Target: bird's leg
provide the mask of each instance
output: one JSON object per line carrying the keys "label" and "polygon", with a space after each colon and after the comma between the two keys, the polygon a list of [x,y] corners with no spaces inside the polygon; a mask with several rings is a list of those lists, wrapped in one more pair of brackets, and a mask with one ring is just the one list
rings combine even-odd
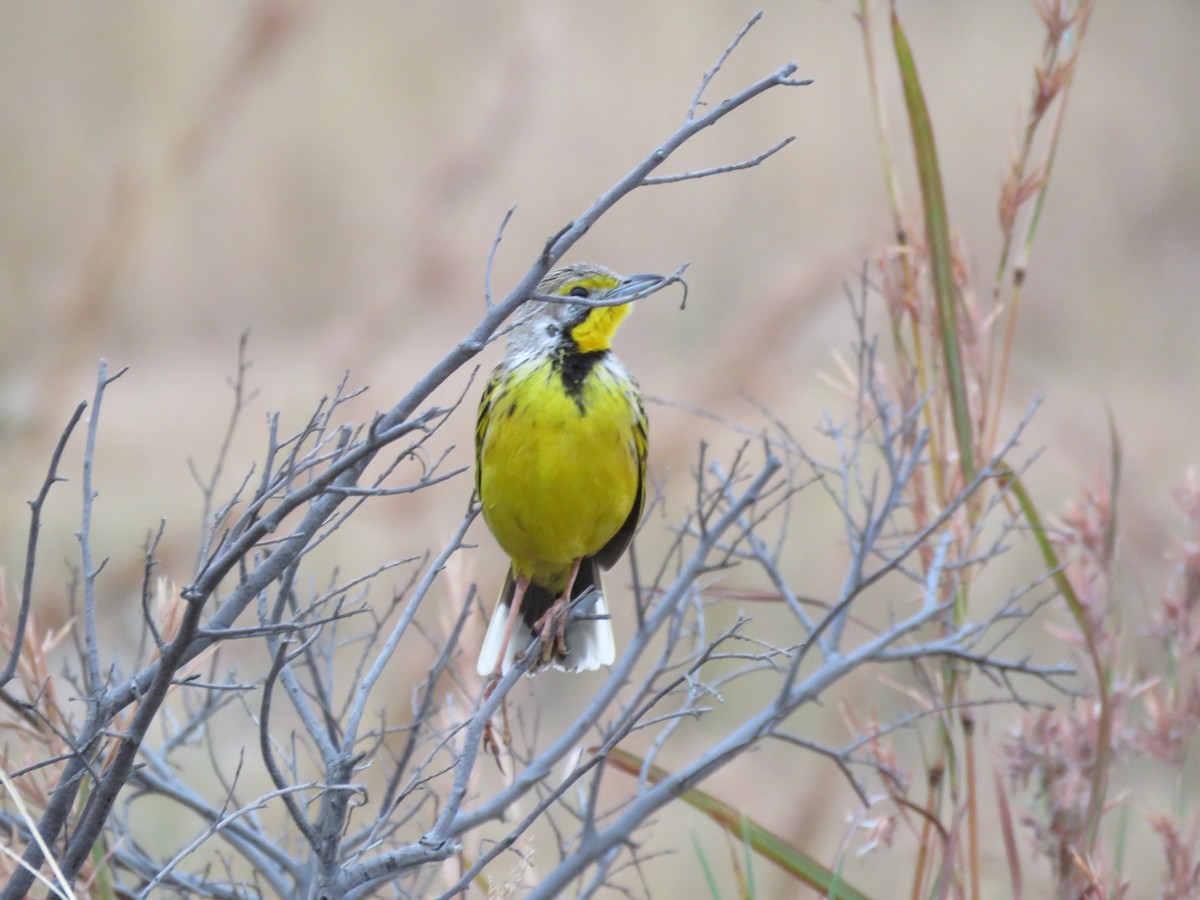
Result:
{"label": "bird's leg", "polygon": [[488,684],[484,697],[486,701],[501,679],[503,672],[503,665],[516,623],[519,619],[521,614],[521,606],[530,583],[529,577],[524,575],[518,575],[515,581],[513,597],[510,604],[509,615],[503,639],[494,668],[488,679]]}
{"label": "bird's leg", "polygon": [[564,591],[536,624],[541,642],[541,661],[543,665],[549,663],[556,654],[560,657],[566,657],[567,647],[565,641],[565,630],[569,618],[572,590],[581,565],[582,557],[578,557],[573,560]]}
{"label": "bird's leg", "polygon": [[[491,695],[501,680],[503,672],[503,665],[516,623],[521,615],[521,606],[531,580],[525,575],[518,575],[515,580],[513,597],[510,604],[509,615],[503,639],[494,668],[487,681],[483,697],[485,702]],[[504,728],[504,742],[506,746],[511,745],[511,739],[506,702],[502,701]],[[496,743],[492,734],[491,723],[489,719],[483,738],[485,747],[496,748]]]}

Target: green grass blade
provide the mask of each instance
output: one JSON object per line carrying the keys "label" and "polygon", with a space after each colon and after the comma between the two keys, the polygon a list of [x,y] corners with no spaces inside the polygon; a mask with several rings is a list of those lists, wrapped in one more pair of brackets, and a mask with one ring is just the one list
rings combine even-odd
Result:
{"label": "green grass blade", "polygon": [[976,472],[973,447],[973,435],[957,324],[958,298],[953,273],[953,263],[949,224],[931,119],[920,84],[913,55],[893,5],[891,18],[893,38],[912,134],[924,210],[925,225],[933,285],[938,312],[939,328],[963,481],[967,484],[974,479]]}
{"label": "green grass blade", "polygon": [[716,878],[711,866],[703,849],[694,833],[692,837],[693,846],[700,863],[702,870],[705,876],[705,880],[713,900],[722,900]]}
{"label": "green grass blade", "polygon": [[1078,626],[1086,638],[1090,635],[1090,629],[1085,611],[1067,575],[1036,507],[1019,477],[1008,466],[1001,466],[999,479],[1001,488],[1010,491],[1020,507],[1045,563],[1053,578],[1055,585],[1066,602]]}
{"label": "green grass blade", "polygon": [[754,849],[747,827],[747,820],[743,817],[742,840],[743,855],[746,874],[747,897],[758,897],[752,854]]}
{"label": "green grass blade", "polygon": [[[1109,672],[1095,639],[1094,631],[1087,612],[1074,589],[1051,542],[1040,515],[1030,496],[1017,475],[1004,466],[999,477],[1002,487],[1011,491],[1022,511],[1058,590],[1066,602],[1084,639],[1088,654],[1095,671],[1097,696],[1100,713],[1097,723],[1096,761],[1093,767],[1093,776],[1087,815],[1086,837],[1089,849],[1095,840],[1104,811],[1108,773],[1111,766],[1111,738],[1113,726],[1113,713],[1109,690]],[[1114,465],[1113,486],[1114,490],[1119,478],[1119,450],[1114,442],[1113,457]]]}
{"label": "green grass blade", "polygon": [[[831,900],[868,900],[868,896],[846,883],[838,874],[791,845],[774,833],[703,791],[693,788],[680,793],[680,799],[706,815],[733,836],[746,841],[757,854],[776,864],[798,880],[820,891]],[[614,749],[608,752],[607,764],[636,777],[641,773],[643,762],[638,756],[619,749]],[[646,775],[651,783],[659,781],[669,773],[657,766],[651,766]]]}

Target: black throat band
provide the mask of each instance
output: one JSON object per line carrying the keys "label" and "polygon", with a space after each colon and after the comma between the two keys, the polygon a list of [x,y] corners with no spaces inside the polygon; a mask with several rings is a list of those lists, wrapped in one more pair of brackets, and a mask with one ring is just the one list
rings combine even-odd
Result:
{"label": "black throat band", "polygon": [[609,351],[601,350],[586,352],[567,350],[557,354],[554,358],[554,368],[561,379],[565,390],[575,402],[581,413],[585,411],[582,398],[583,384],[592,369],[606,357]]}

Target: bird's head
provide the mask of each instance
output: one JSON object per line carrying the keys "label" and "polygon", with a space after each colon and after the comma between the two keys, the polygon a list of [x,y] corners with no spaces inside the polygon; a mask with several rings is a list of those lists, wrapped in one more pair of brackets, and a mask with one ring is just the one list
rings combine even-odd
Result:
{"label": "bird's head", "polygon": [[[622,276],[603,266],[579,262],[547,273],[538,286],[536,293],[564,298],[564,301],[530,301],[521,308],[509,337],[509,348],[521,351],[544,351],[561,347],[583,353],[610,350],[614,333],[632,308],[626,299],[638,296],[664,277],[658,275],[642,274]],[[587,304],[569,302],[575,297]]]}

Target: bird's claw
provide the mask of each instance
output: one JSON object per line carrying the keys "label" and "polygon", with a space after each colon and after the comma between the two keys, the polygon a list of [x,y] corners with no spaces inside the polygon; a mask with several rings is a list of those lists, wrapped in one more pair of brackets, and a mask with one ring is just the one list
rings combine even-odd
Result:
{"label": "bird's claw", "polygon": [[569,616],[569,604],[560,599],[553,604],[536,624],[541,645],[541,665],[547,665],[557,658],[565,658],[568,651],[565,639],[565,631]]}

